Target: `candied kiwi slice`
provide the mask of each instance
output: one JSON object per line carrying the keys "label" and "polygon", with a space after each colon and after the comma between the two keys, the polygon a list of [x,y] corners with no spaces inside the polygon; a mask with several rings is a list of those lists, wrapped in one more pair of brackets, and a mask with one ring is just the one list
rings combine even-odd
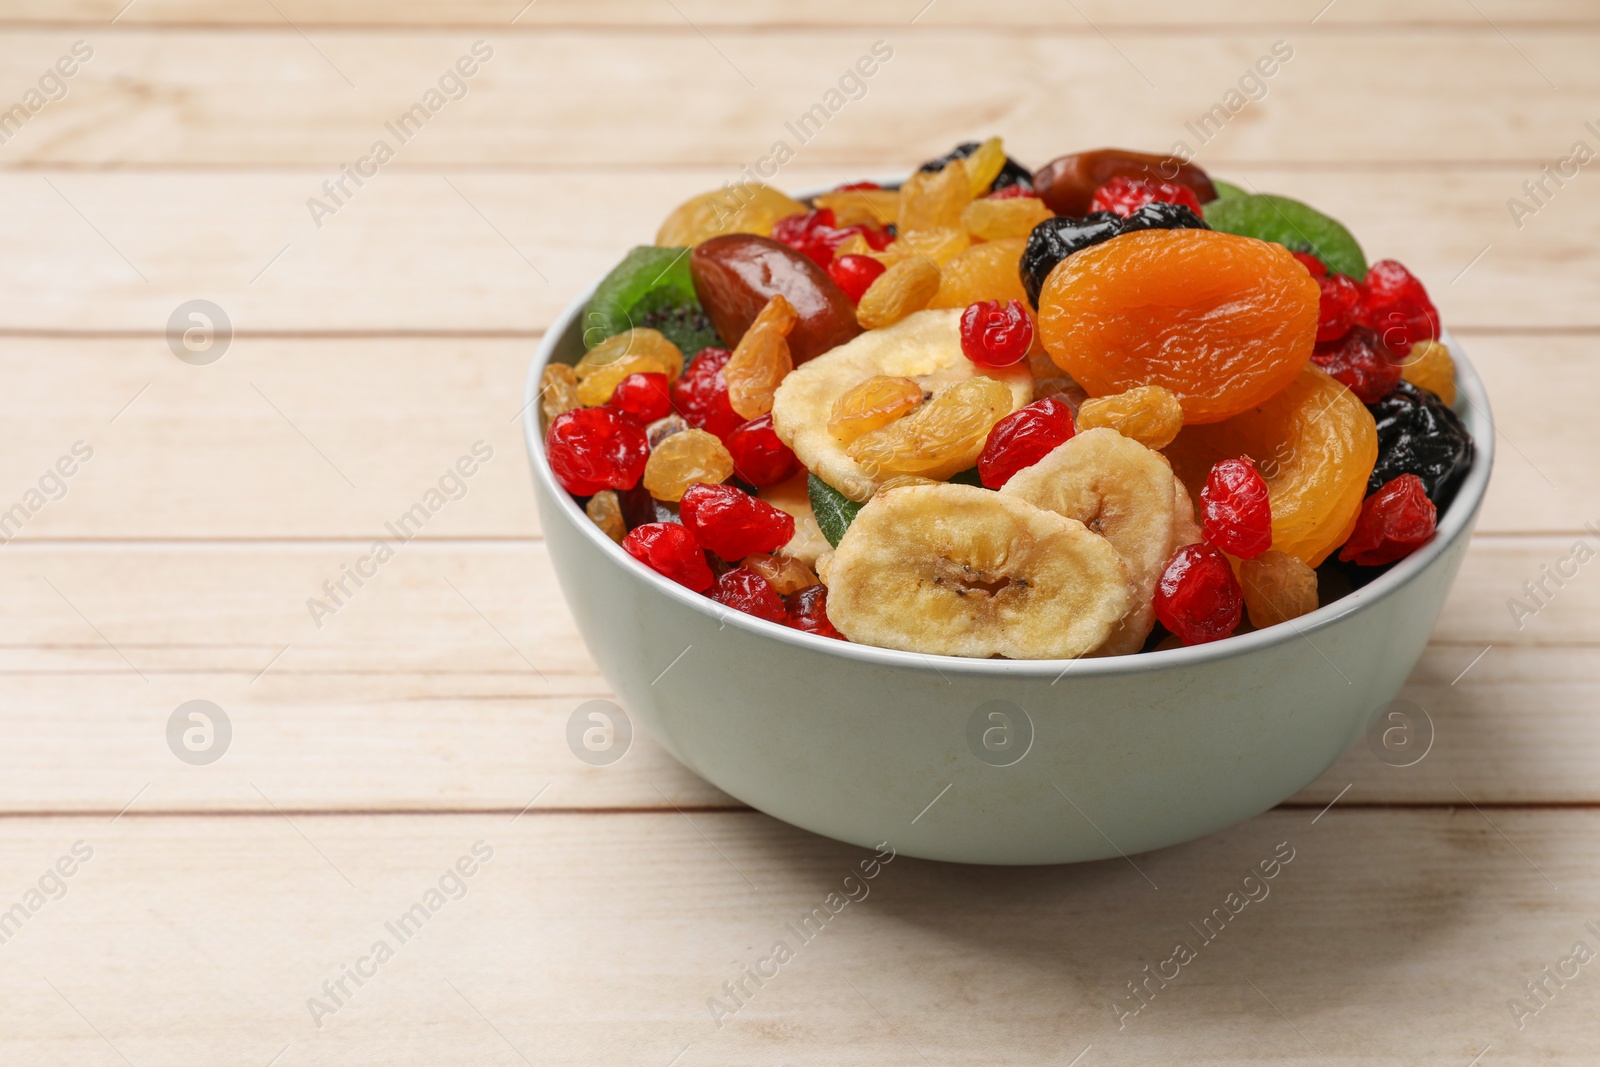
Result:
{"label": "candied kiwi slice", "polygon": [[1366,277],[1367,263],[1358,241],[1343,224],[1300,201],[1274,194],[1248,194],[1221,197],[1204,206],[1205,219],[1212,229],[1280,244],[1295,252],[1309,253],[1325,264],[1330,272],[1344,274],[1360,282]]}
{"label": "candied kiwi slice", "polygon": [[599,284],[582,320],[584,347],[591,348],[607,338],[630,329],[646,327],[659,331],[687,354],[721,343],[697,296],[690,271],[688,248],[641,246],[633,248]]}

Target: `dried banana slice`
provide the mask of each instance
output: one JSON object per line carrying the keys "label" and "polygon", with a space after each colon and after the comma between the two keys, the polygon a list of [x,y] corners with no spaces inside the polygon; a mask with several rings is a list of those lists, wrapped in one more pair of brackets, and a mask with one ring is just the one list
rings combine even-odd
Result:
{"label": "dried banana slice", "polygon": [[1112,545],[1079,522],[992,491],[958,483],[886,489],[863,507],[824,568],[830,621],[852,641],[929,654],[1026,659],[1075,658],[1101,645],[1133,603],[1134,590],[1126,568]]}
{"label": "dried banana slice", "polygon": [[1153,592],[1162,571],[1181,537],[1188,537],[1195,523],[1187,495],[1164,456],[1108,428],[1095,428],[1076,435],[1032,466],[1017,473],[1000,492],[1079,521],[1109,541],[1124,561],[1137,594],[1133,606],[1095,655],[1122,655],[1140,650],[1154,626]]}
{"label": "dried banana slice", "polygon": [[[775,431],[807,469],[852,500],[865,502],[893,471],[874,472],[853,460],[828,427],[835,402],[849,390],[875,376],[910,378],[922,386],[926,394],[936,396],[954,384],[971,379],[981,372],[962,352],[959,331],[960,309],[918,312],[889,327],[869,331],[832,350],[801,365],[786,376],[774,396],[771,414]],[[1012,411],[1032,401],[1032,377],[1025,364],[1000,370],[984,369],[982,373],[1005,384],[1012,393]]]}

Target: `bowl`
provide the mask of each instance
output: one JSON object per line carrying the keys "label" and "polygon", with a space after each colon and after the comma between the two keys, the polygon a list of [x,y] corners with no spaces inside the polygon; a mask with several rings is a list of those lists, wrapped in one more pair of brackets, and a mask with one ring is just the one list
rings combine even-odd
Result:
{"label": "bowl", "polygon": [[732,611],[643,567],[600,531],[556,481],[546,458],[536,400],[545,364],[578,360],[587,293],[564,311],[542,340],[526,381],[524,428],[544,535],[556,576],[591,655],[627,712],[679,762],[731,796],[777,819],[841,841],[929,859],[985,864],[1059,864],[1131,855],[1201,837],[1266,811],[1312,782],[1363,734],[1394,698],[1421,655],[1463,557],[1490,477],[1494,436],[1483,385],[1457,343],[1458,407],[1476,443],[1474,463],[1431,542],[1358,590],[1295,620],[1207,645],[1114,658],[1055,661],[976,660],[911,653],[825,639]]}

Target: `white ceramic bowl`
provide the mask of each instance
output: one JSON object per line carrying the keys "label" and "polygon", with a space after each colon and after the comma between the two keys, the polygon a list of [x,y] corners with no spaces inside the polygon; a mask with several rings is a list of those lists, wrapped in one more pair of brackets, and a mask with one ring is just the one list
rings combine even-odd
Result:
{"label": "white ceramic bowl", "polygon": [[901,854],[990,865],[1086,861],[1150,850],[1200,837],[1268,810],[1315,779],[1364,733],[1395,696],[1420,657],[1461,561],[1488,482],[1495,439],[1482,383],[1454,341],[1462,416],[1477,445],[1474,464],[1433,541],[1363,588],[1294,621],[1208,645],[1116,658],[1063,661],[978,660],[922,655],[829,640],[731,611],[644,568],[599,530],[555,480],[546,458],[535,400],[545,364],[579,359],[585,294],[555,322],[539,347],[526,384],[524,427],[544,534],[557,577],[590,652],[626,711],[681,763],[724,791],[767,814],[819,834],[868,847],[889,841]]}

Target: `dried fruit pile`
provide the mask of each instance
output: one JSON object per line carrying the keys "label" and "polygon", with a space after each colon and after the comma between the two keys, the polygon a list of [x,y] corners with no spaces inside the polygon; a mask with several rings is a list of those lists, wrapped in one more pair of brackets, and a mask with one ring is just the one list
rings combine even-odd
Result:
{"label": "dried fruit pile", "polygon": [[993,137],[925,163],[895,189],[858,181],[800,202],[764,185],[729,186],[684,203],[663,223],[655,246],[634,248],[598,287],[583,319],[585,354],[576,364],[547,366],[541,396],[550,467],[598,526],[642,564],[729,609],[819,635],[930,654],[1041,659],[1120,654],[1210,641],[1295,619],[1427,543],[1471,465],[1473,444],[1454,411],[1454,366],[1427,290],[1394,259],[1370,264],[1349,230],[1306,204],[1213,181],[1193,163],[1112,148],[1062,157],[1030,174]]}

